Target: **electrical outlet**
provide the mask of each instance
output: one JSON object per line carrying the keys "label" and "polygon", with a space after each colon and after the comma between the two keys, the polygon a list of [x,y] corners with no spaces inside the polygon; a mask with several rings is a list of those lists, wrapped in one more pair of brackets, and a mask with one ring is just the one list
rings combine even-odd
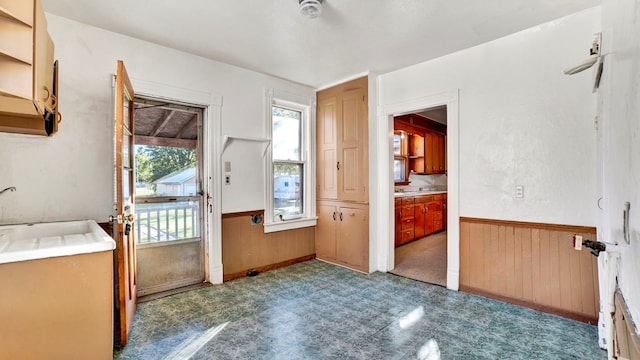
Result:
{"label": "electrical outlet", "polygon": [[583,241],[583,237],[580,235],[574,234],[573,237],[573,246],[575,250],[581,250],[582,248]]}
{"label": "electrical outlet", "polygon": [[524,196],[524,186],[520,185],[518,186],[516,186],[515,193],[515,197],[518,198],[523,198]]}
{"label": "electrical outlet", "polygon": [[225,185],[229,185],[231,184],[230,175],[225,175]]}

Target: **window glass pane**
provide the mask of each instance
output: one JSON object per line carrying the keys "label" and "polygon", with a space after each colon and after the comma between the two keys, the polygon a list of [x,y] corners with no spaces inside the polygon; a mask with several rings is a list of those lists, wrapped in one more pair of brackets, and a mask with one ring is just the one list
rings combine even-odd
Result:
{"label": "window glass pane", "polygon": [[272,137],[273,159],[284,160],[293,160],[297,161],[301,160],[301,122],[302,114],[300,111],[296,111],[275,106],[272,106]]}
{"label": "window glass pane", "polygon": [[135,191],[135,196],[193,196],[197,194],[196,177],[196,154],[195,149],[160,146],[135,145],[136,186]]}
{"label": "window glass pane", "polygon": [[394,181],[404,181],[405,179],[405,162],[404,158],[395,158],[394,161]]}
{"label": "window glass pane", "polygon": [[198,201],[174,201],[172,202],[144,203],[137,203],[135,208],[136,220],[134,223],[135,237],[137,244],[143,244],[195,238],[199,237],[200,222]]}
{"label": "window glass pane", "polygon": [[274,220],[281,220],[281,216],[285,219],[289,217],[295,216],[303,214],[303,188],[302,184],[303,178],[303,164],[278,163],[274,163]]}

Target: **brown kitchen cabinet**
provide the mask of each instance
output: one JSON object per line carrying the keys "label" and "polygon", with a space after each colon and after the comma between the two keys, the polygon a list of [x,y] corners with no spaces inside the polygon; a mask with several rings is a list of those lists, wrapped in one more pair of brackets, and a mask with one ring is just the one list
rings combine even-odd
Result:
{"label": "brown kitchen cabinet", "polygon": [[428,195],[406,196],[395,199],[395,246],[399,246],[406,243],[446,229],[446,194],[432,194]]}
{"label": "brown kitchen cabinet", "polygon": [[318,221],[316,229],[316,258],[366,272],[369,270],[368,163],[368,79],[364,77],[317,92],[317,137],[316,141],[317,155],[317,205]]}
{"label": "brown kitchen cabinet", "polygon": [[24,1],[0,0],[0,131],[38,135],[49,135],[56,132],[60,117],[57,106],[57,63],[54,67],[54,45],[47,31],[46,19],[40,0]]}
{"label": "brown kitchen cabinet", "polygon": [[425,173],[425,137],[418,134],[413,134],[409,136],[408,148],[409,147],[408,155],[409,165],[409,171],[417,173]]}
{"label": "brown kitchen cabinet", "polygon": [[328,201],[318,201],[318,219],[316,229],[316,258],[366,272],[368,271],[368,251],[369,247],[368,216],[368,205],[360,204],[346,204],[342,202]]}
{"label": "brown kitchen cabinet", "polygon": [[444,174],[446,169],[446,161],[445,156],[446,152],[445,143],[445,135],[439,133],[427,131],[425,135],[425,173],[430,174]]}

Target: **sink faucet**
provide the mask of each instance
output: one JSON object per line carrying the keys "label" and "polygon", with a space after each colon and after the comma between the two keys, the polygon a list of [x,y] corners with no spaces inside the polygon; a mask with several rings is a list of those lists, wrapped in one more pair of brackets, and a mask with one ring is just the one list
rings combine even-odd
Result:
{"label": "sink faucet", "polygon": [[0,195],[1,195],[6,192],[9,191],[14,192],[16,191],[16,187],[8,187],[0,191]]}

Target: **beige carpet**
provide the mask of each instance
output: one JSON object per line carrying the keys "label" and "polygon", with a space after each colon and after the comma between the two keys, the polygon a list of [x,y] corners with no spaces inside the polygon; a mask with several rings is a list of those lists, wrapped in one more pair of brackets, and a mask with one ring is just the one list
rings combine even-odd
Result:
{"label": "beige carpet", "polygon": [[390,272],[397,275],[443,286],[446,286],[447,256],[447,238],[446,231],[444,231],[398,247],[395,250],[395,268]]}

